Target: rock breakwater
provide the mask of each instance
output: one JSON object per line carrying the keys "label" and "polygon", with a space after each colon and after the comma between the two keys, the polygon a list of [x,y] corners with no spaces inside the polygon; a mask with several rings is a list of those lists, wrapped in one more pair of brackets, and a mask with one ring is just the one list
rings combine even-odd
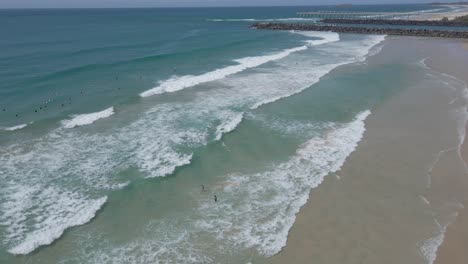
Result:
{"label": "rock breakwater", "polygon": [[276,23],[256,23],[251,26],[251,28],[262,30],[285,30],[308,31],[326,31],[340,33],[369,34],[389,35],[408,36],[428,37],[449,38],[468,39],[468,31],[435,30],[429,29],[411,29],[389,28],[378,28],[362,27],[344,26],[328,25],[306,24],[277,23]]}

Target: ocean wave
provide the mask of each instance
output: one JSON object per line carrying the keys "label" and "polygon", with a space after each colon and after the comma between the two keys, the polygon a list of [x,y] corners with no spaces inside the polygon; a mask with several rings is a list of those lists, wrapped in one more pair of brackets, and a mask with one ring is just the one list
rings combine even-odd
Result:
{"label": "ocean wave", "polygon": [[302,51],[307,49],[306,45],[294,48],[286,49],[279,53],[270,55],[250,57],[234,60],[238,65],[229,66],[196,76],[190,75],[179,77],[175,77],[162,82],[156,87],[140,94],[141,97],[146,97],[159,94],[178,91],[204,83],[222,79],[226,77],[243,71],[247,69],[256,67],[266,63],[284,58],[294,52]]}
{"label": "ocean wave", "polygon": [[[173,173],[176,168],[191,163],[193,151],[213,139],[212,134],[216,133],[215,139],[220,139],[223,134],[233,131],[242,121],[242,114],[254,106],[258,107],[267,102],[272,102],[299,92],[320,80],[322,76],[337,66],[361,59],[377,40],[372,37],[364,37],[362,41],[339,42],[335,45],[324,45],[316,48],[321,50],[323,58],[317,53],[312,56],[306,52],[296,53],[284,60],[280,60],[270,71],[257,72],[247,75],[235,75],[221,80],[222,88],[206,90],[196,90],[189,101],[161,103],[142,113],[138,112],[138,117],[122,127],[116,127],[107,133],[84,133],[80,130],[72,130],[59,128],[40,138],[33,139],[0,149],[0,187],[6,191],[0,193],[1,211],[7,213],[0,216],[0,224],[6,226],[5,245],[15,252],[25,252],[33,247],[26,244],[48,244],[52,237],[57,238],[67,228],[86,221],[73,222],[71,218],[91,207],[101,199],[92,194],[108,192],[122,187],[128,180],[113,176],[129,168],[136,168],[143,177],[161,177]],[[239,63],[250,65],[258,63],[258,57],[239,59]],[[288,55],[294,51],[289,51],[263,57],[262,61]],[[46,230],[52,234],[48,239],[40,238]],[[21,190],[30,192],[19,196]],[[57,224],[61,229],[52,229]],[[277,171],[283,173],[280,167]]]}
{"label": "ocean wave", "polygon": [[181,216],[176,219],[164,219],[148,225],[144,234],[133,238],[127,243],[116,245],[108,242],[108,240],[103,238],[96,238],[101,240],[98,248],[92,251],[84,250],[87,247],[84,245],[76,250],[82,251],[85,261],[82,256],[72,260],[72,262],[83,263],[102,263],[125,264],[135,264],[152,263],[156,264],[171,263],[197,264],[202,263],[214,263],[213,258],[207,255],[205,250],[201,249],[199,244],[194,244],[189,241],[193,238],[193,234],[189,231],[178,232],[178,226]]}
{"label": "ocean wave", "polygon": [[28,124],[22,124],[20,125],[15,126],[4,128],[2,129],[5,131],[13,131],[20,130],[28,126]]}
{"label": "ocean wave", "polygon": [[310,123],[296,120],[288,118],[282,118],[269,114],[262,114],[257,113],[249,115],[249,119],[253,120],[261,124],[262,126],[286,136],[293,136],[296,138],[311,138],[312,136],[316,136],[324,131],[329,130],[334,126],[334,122],[316,123]]}
{"label": "ocean wave", "polygon": [[[319,82],[321,78],[329,73],[336,68],[340,66],[355,62],[364,61],[374,47],[385,40],[385,36],[378,35],[374,36],[369,36],[365,39],[351,44],[347,43],[343,43],[335,47],[322,47],[328,52],[332,52],[336,54],[342,53],[343,57],[337,62],[318,66],[311,60],[302,62],[301,64],[292,65],[289,63],[284,65],[285,72],[292,74],[293,78],[285,76],[281,79],[276,79],[276,76],[267,76],[259,75],[258,78],[251,76],[248,84],[242,83],[243,86],[248,86],[261,87],[266,86],[274,90],[269,90],[267,98],[260,98],[250,106],[250,109],[256,109],[264,105],[269,104],[298,93]],[[250,89],[243,92],[253,98],[257,97],[256,91]],[[232,82],[229,85],[234,86],[240,85]],[[289,90],[284,88],[289,86]],[[343,53],[343,49],[347,51]],[[308,70],[313,68],[313,71]],[[348,58],[345,56],[351,56]]]}
{"label": "ocean wave", "polygon": [[317,21],[320,19],[312,18],[304,18],[296,17],[293,17],[289,18],[264,18],[266,19],[258,18],[246,18],[240,19],[242,18],[226,19],[208,19],[208,21],[217,22],[262,22],[285,21]]}
{"label": "ocean wave", "polygon": [[207,137],[205,129],[200,124],[201,130],[179,127],[179,121],[186,118],[193,110],[193,105],[187,104],[186,111],[175,111],[174,107],[163,108],[159,105],[157,114],[143,114],[141,118],[122,128],[106,133],[83,133],[78,130],[66,130],[59,128],[40,138],[23,142],[0,149],[0,187],[2,191],[0,195],[0,225],[5,226],[5,234],[2,241],[12,254],[27,254],[42,245],[48,245],[61,236],[67,228],[83,224],[91,220],[96,212],[105,202],[105,198],[95,196],[122,188],[128,184],[128,179],[123,179],[114,175],[130,167],[138,168],[143,177],[160,177],[173,173],[176,168],[190,163],[192,154],[179,151],[180,145],[187,148],[191,145],[195,147],[205,143]]}
{"label": "ocean wave", "polygon": [[[0,223],[7,224],[7,238],[11,241],[17,241],[14,246],[8,249],[8,252],[17,255],[22,255],[30,253],[40,246],[48,245],[61,236],[66,229],[87,223],[93,218],[98,210],[105,204],[107,197],[103,197],[96,199],[88,199],[77,193],[72,193],[52,187],[40,186],[16,186],[18,187],[4,191],[13,192],[8,202],[1,205],[3,215],[0,219]],[[25,221],[28,216],[34,218],[29,218],[35,228],[33,232],[26,232],[30,230]],[[47,210],[50,214],[46,215],[40,214],[36,214],[43,210]],[[41,204],[42,209],[37,207],[38,203]],[[7,220],[15,218],[16,221]]]}
{"label": "ocean wave", "polygon": [[314,72],[309,75],[307,79],[303,82],[304,84],[300,87],[295,88],[297,89],[282,89],[274,93],[270,96],[264,99],[259,100],[253,104],[250,108],[253,110],[258,108],[264,105],[272,103],[284,98],[286,98],[301,92],[311,86],[319,82],[321,78],[329,73],[336,68],[343,65],[353,62],[354,61],[344,61],[339,63],[333,64],[324,65],[319,67],[316,67]]}
{"label": "ocean wave", "polygon": [[[326,133],[312,138],[305,142],[290,159],[281,164],[271,166],[271,170],[249,175],[227,175],[227,181],[220,186],[213,186],[215,192],[222,192],[222,197],[214,207],[204,195],[195,200],[199,206],[192,208],[190,213],[178,214],[176,218],[169,216],[151,222],[139,230],[142,234],[119,245],[104,242],[95,250],[85,250],[83,246],[78,249],[81,253],[75,260],[93,263],[171,263],[175,262],[188,263],[217,263],[226,256],[230,257],[241,250],[256,248],[263,255],[270,256],[278,252],[286,244],[287,235],[301,206],[306,202],[310,190],[318,186],[323,180],[325,176],[339,170],[350,153],[354,151],[365,130],[364,122],[371,112],[365,110],[348,123],[338,123]],[[200,235],[207,239],[199,240]],[[93,241],[97,237],[93,234]],[[83,245],[88,242],[82,240]]]}
{"label": "ocean wave", "polygon": [[79,126],[88,125],[93,123],[100,119],[106,118],[109,117],[114,114],[114,107],[110,107],[102,111],[93,113],[77,115],[73,116],[72,119],[66,120],[64,120],[61,122],[64,128],[74,128]]}
{"label": "ocean wave", "polygon": [[302,35],[307,37],[322,38],[319,40],[306,40],[305,42],[309,45],[313,46],[326,44],[329,43],[336,42],[340,40],[340,37],[338,33],[332,32],[328,32],[308,31],[290,31],[293,33]]}
{"label": "ocean wave", "polygon": [[292,158],[286,162],[275,166],[270,170],[250,175],[233,175],[228,179],[229,184],[223,188],[223,198],[216,207],[209,203],[203,203],[200,209],[207,217],[196,222],[197,227],[210,233],[222,241],[246,248],[257,248],[262,255],[271,256],[279,252],[286,244],[288,233],[294,222],[297,214],[308,198],[310,190],[319,186],[327,175],[338,171],[342,166],[349,155],[355,150],[365,131],[365,120],[370,114],[370,110],[359,113],[351,123],[339,125],[334,129],[321,136],[315,137],[303,144]]}
{"label": "ocean wave", "polygon": [[215,140],[220,140],[224,134],[231,132],[241,123],[244,115],[243,113],[232,113],[232,115],[229,115],[221,125],[217,127]]}
{"label": "ocean wave", "polygon": [[257,20],[252,18],[251,18],[248,18],[244,19],[207,19],[208,21],[217,22],[252,22]]}

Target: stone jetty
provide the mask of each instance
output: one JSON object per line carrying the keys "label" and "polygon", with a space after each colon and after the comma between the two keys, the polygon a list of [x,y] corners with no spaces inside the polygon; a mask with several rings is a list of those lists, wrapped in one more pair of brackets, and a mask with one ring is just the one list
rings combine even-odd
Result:
{"label": "stone jetty", "polygon": [[451,20],[447,21],[439,20],[404,20],[376,19],[324,19],[320,22],[328,24],[348,24],[371,25],[386,25],[409,26],[431,26],[452,27],[468,27],[468,21],[455,21]]}
{"label": "stone jetty", "polygon": [[264,23],[256,23],[251,26],[251,28],[262,30],[285,30],[308,31],[328,31],[340,33],[369,34],[390,35],[407,36],[428,37],[449,38],[468,39],[468,31],[435,30],[429,29],[414,29],[392,28],[379,28],[363,27],[343,26],[329,25],[307,24],[274,23]]}

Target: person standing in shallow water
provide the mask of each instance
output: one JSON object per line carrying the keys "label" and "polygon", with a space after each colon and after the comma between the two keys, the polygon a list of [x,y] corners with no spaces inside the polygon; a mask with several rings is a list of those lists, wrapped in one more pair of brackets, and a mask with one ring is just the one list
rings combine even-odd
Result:
{"label": "person standing in shallow water", "polygon": [[217,196],[215,194],[214,196],[214,201],[217,202],[218,200]]}

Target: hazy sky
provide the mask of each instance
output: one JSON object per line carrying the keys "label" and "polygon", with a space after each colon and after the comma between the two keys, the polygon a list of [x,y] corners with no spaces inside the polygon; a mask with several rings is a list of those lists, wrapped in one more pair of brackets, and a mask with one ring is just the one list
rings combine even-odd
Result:
{"label": "hazy sky", "polygon": [[170,7],[193,6],[241,6],[264,5],[316,5],[350,3],[360,4],[397,3],[426,3],[431,1],[429,0],[413,0],[409,1],[401,0],[330,0],[326,1],[320,0],[0,0],[0,8],[10,8],[55,7]]}

